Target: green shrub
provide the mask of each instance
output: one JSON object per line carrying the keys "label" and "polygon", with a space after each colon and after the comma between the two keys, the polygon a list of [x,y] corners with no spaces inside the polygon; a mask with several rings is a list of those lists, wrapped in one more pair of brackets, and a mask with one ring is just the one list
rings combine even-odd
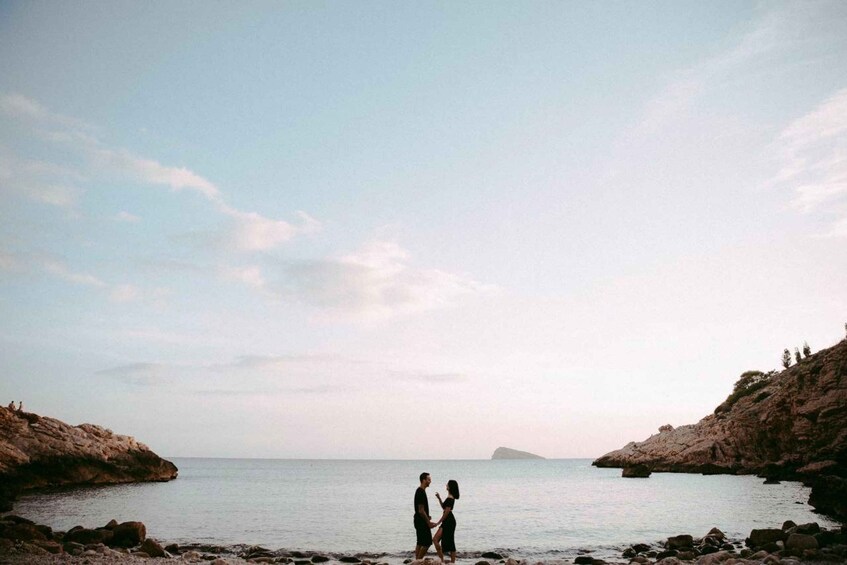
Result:
{"label": "green shrub", "polygon": [[[770,372],[766,374],[760,371],[753,370],[744,372],[740,377],[733,387],[733,391],[722,404],[715,409],[716,414],[729,411],[737,401],[760,390],[769,384],[774,373]],[[757,403],[768,395],[764,396],[760,395],[756,399]]]}

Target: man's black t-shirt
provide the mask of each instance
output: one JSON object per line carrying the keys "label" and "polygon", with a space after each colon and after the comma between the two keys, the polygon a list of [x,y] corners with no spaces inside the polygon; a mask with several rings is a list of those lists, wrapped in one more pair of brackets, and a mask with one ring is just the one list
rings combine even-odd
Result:
{"label": "man's black t-shirt", "polygon": [[420,515],[418,511],[419,505],[423,505],[425,514],[429,517],[430,516],[429,512],[428,499],[424,488],[418,487],[415,493],[414,502],[414,512],[416,517]]}

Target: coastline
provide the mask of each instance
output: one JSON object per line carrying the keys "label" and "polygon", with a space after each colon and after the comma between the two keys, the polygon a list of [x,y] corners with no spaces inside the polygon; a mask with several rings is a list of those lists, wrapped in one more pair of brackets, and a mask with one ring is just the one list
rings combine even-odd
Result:
{"label": "coastline", "polygon": [[[50,528],[12,514],[0,517],[0,564],[53,564],[58,563],[91,564],[125,563],[131,565],[164,561],[168,562],[207,563],[218,565],[249,563],[281,563],[291,565],[441,565],[432,547],[425,560],[413,561],[412,551],[397,553],[347,553],[275,549],[241,544],[221,545],[194,543],[178,544],[147,538],[145,525],[140,522],[110,523],[105,526],[90,529],[79,526],[65,532],[55,532]],[[785,565],[828,563],[847,563],[847,524],[832,530],[822,529],[817,523],[799,524],[787,521],[780,527],[752,530],[746,539],[732,539],[716,527],[700,537],[685,533],[669,537],[665,540],[628,544],[615,547],[585,548],[542,553],[498,550],[457,552],[457,562],[478,565],[610,565],[614,564],[645,565],[744,565],[748,564]]]}

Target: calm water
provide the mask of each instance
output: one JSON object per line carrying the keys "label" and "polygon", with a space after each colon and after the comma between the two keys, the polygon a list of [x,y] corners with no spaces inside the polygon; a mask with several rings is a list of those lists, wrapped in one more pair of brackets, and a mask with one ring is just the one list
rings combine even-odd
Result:
{"label": "calm water", "polygon": [[460,483],[461,497],[456,504],[457,529],[456,540],[459,552],[503,549],[515,556],[541,558],[568,555],[580,548],[591,548],[607,555],[630,543],[654,541],[683,532],[702,537],[714,525],[733,537],[745,537],[752,528],[777,527],[789,518],[798,523],[816,521],[823,526],[835,526],[807,506],[808,490],[799,483],[765,485],[755,476],[707,476],[684,474],[655,474],[649,479],[622,479],[619,470],[591,468],[589,460],[475,461],[372,461],[173,459],[181,473],[176,481],[83,489],[21,497],[14,512],[61,530],[77,525],[100,526],[112,519],[144,521],[151,537],[170,542],[247,543],[279,548],[348,552],[382,552],[398,556],[413,549],[413,497],[420,471],[430,471],[434,482],[428,491],[432,516],[438,519],[436,492],[446,495],[445,482],[452,477]]}

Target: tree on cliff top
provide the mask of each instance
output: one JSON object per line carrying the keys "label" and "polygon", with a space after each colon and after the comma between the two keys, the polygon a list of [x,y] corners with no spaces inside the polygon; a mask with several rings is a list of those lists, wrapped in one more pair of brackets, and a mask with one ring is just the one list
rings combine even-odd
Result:
{"label": "tree on cliff top", "polygon": [[735,383],[733,391],[722,404],[715,409],[716,414],[729,411],[738,400],[755,392],[766,386],[771,380],[774,372],[765,373],[755,370],[744,372]]}
{"label": "tree on cliff top", "polygon": [[788,369],[791,363],[791,354],[789,349],[785,349],[783,354],[782,357],[782,363],[784,367],[784,368]]}

